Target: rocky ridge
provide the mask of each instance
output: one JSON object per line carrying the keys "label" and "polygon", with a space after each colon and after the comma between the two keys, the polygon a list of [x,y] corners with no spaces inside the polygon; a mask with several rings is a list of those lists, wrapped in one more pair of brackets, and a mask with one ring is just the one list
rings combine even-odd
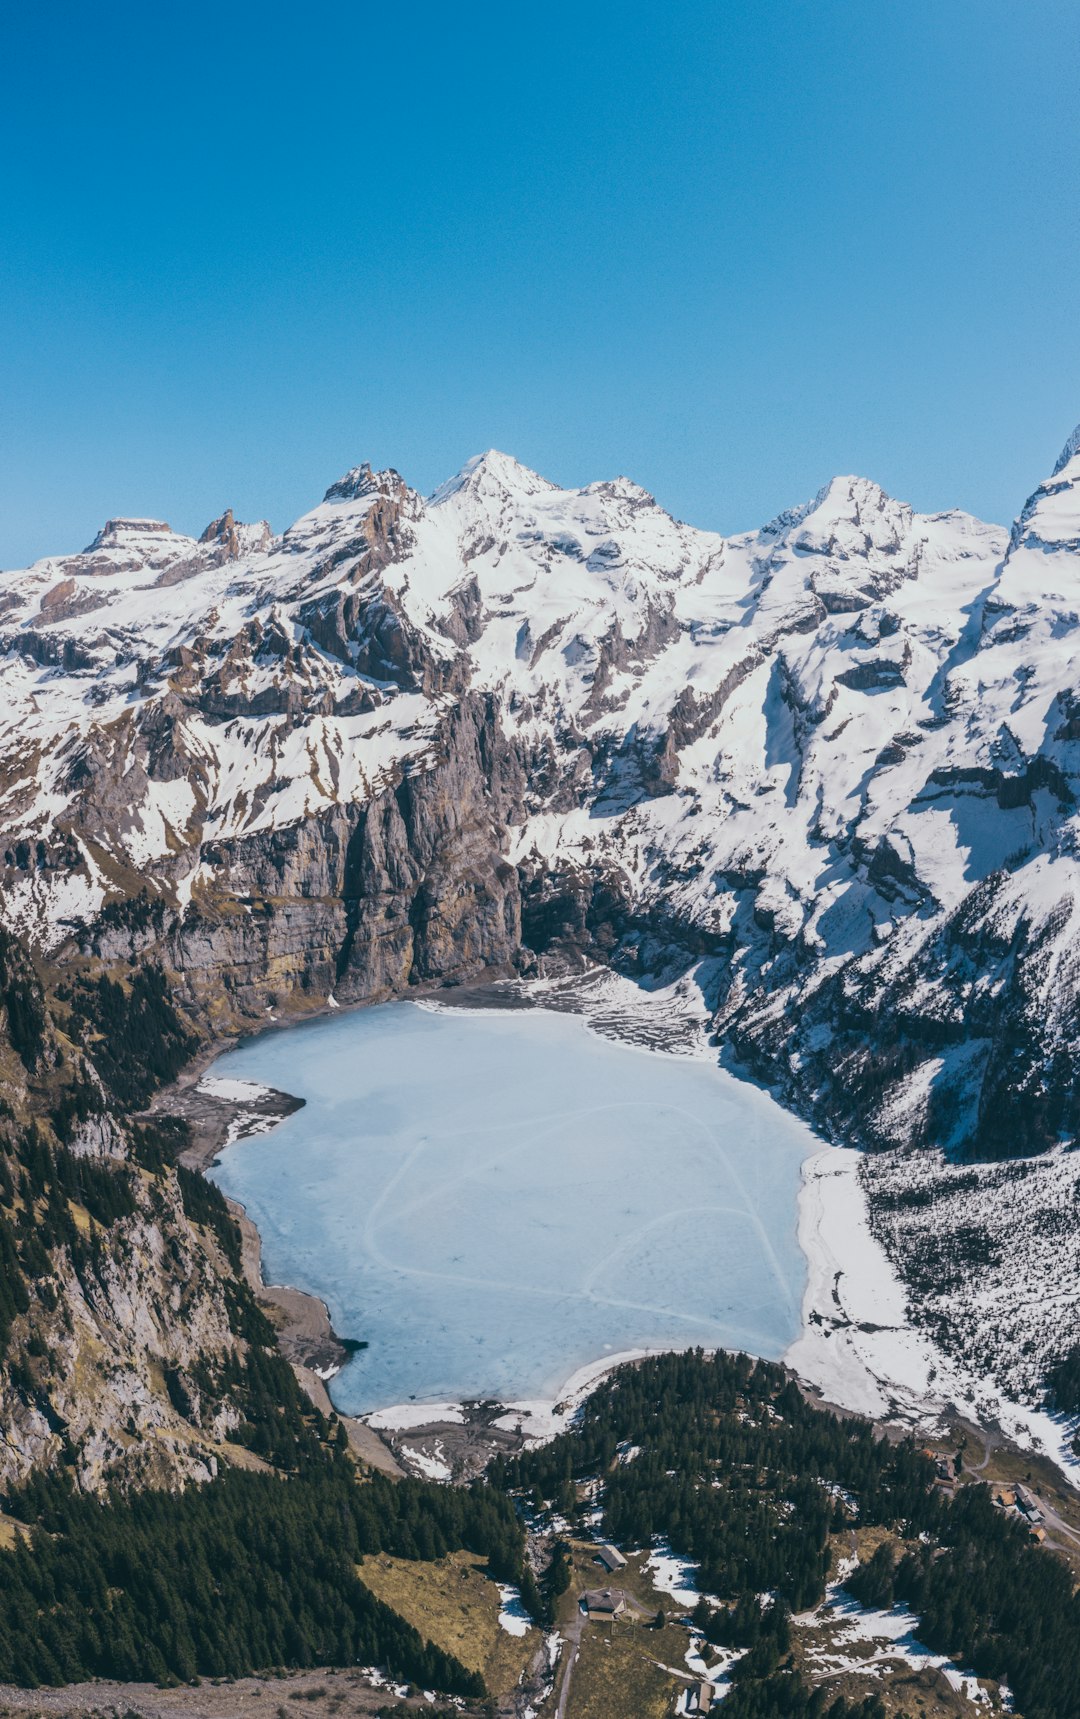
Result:
{"label": "rocky ridge", "polygon": [[[649,987],[692,974],[725,1055],[831,1134],[878,1150],[873,1174],[919,1175],[916,1164],[1066,1152],[1077,1132],[1078,974],[1075,941],[1080,728],[1073,658],[1080,623],[1071,588],[1080,569],[1080,455],[1073,440],[1009,532],[957,512],[921,516],[864,478],[838,478],[758,531],[728,538],[680,524],[625,478],[564,491],[497,452],[480,457],[425,501],[396,474],[355,467],[280,538],[222,515],[197,541],[152,521],[111,521],[83,555],[52,558],[0,579],[0,912],[49,973],[126,971],[131,963],[160,965],[188,1025],[205,1039],[281,1014],[517,968],[567,949],[610,964]],[[1012,1381],[1033,1390],[1043,1361],[1071,1342],[1079,1298],[1070,1291],[1033,1319],[1032,1356]],[[979,1248],[964,1284],[935,1316],[947,1333],[977,1289]],[[902,1267],[915,1271],[904,1225],[882,1220],[881,1232]]]}

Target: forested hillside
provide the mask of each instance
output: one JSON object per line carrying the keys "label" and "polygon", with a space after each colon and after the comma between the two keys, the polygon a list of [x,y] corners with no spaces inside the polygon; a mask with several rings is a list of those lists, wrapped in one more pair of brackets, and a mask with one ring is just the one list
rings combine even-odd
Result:
{"label": "forested hillside", "polygon": [[321,1415],[304,1396],[240,1270],[240,1234],[217,1187],[172,1161],[185,1136],[182,1125],[139,1120],[134,1109],[178,1069],[195,1040],[170,1002],[163,974],[152,968],[121,978],[92,973],[48,996],[18,941],[5,935],[0,946],[5,1033],[0,1048],[0,1404],[5,1430],[0,1506],[13,1529],[11,1549],[0,1551],[0,1680],[35,1685],[89,1678],[183,1680],[270,1667],[362,1662],[462,1695],[481,1695],[483,1683],[378,1602],[356,1577],[356,1561],[373,1550],[428,1560],[460,1547],[481,1554],[502,1580],[522,1577],[523,1534],[510,1501],[493,1489],[453,1490],[357,1470],[341,1425]]}
{"label": "forested hillside", "polygon": [[602,1533],[624,1549],[661,1540],[698,1566],[697,1584],[705,1595],[695,1619],[712,1643],[747,1650],[735,1667],[736,1687],[724,1711],[742,1718],[828,1710],[823,1697],[802,1688],[791,1657],[792,1617],[822,1600],[830,1558],[829,1536],[878,1526],[890,1532],[881,1551],[849,1580],[849,1589],[870,1606],[904,1603],[916,1614],[920,1639],[980,1674],[1009,1685],[1024,1719],[1073,1719],[1080,1714],[1080,1603],[1065,1562],[1032,1544],[1027,1530],[993,1508],[986,1486],[966,1485],[953,1502],[935,1487],[933,1466],[909,1441],[891,1444],[866,1420],[839,1417],[813,1406],[784,1368],[745,1356],[697,1352],[655,1357],[621,1369],[588,1397],[576,1426],[541,1448],[493,1466],[493,1479],[541,1513],[576,1513],[581,1483],[601,1481]]}
{"label": "forested hillside", "polygon": [[460,1695],[483,1695],[482,1681],[419,1635],[373,1596],[356,1575],[356,1561],[375,1550],[428,1560],[460,1547],[484,1555],[493,1573],[509,1581],[520,1575],[522,1535],[511,1506],[490,1488],[467,1491],[359,1474],[331,1435],[317,1448],[300,1439],[291,1482],[277,1474],[230,1472],[212,1484],[175,1493],[145,1492],[100,1503],[75,1494],[63,1478],[33,1485],[6,1501],[7,1510],[31,1521],[33,1534],[0,1557],[0,1680],[32,1685],[103,1677],[122,1680],[186,1680],[273,1668],[360,1664],[388,1668],[397,1676]]}

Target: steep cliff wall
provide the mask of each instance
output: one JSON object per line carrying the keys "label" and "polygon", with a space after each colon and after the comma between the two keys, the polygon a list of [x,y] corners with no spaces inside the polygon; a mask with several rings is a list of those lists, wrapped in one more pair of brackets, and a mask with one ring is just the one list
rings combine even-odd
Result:
{"label": "steep cliff wall", "polygon": [[251,1028],[272,1014],[301,1013],[327,1004],[381,1000],[421,984],[461,982],[489,969],[511,969],[520,951],[520,901],[516,871],[506,862],[507,824],[521,798],[523,772],[501,735],[492,699],[473,693],[450,705],[428,743],[422,770],[402,769],[366,803],[334,804],[296,822],[202,844],[198,879],[185,909],[137,896],[92,921],[55,954],[57,965],[158,960],[170,974],[177,1001],[200,1033],[218,1036]]}

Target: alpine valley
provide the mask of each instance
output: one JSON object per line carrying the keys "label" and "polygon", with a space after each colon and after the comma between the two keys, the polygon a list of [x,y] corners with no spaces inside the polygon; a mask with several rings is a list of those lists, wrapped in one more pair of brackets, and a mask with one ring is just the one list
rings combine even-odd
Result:
{"label": "alpine valley", "polygon": [[[307,1443],[338,1436],[313,1427],[239,1270],[239,1238],[218,1191],[175,1161],[179,1125],[150,1103],[189,1063],[274,1020],[494,978],[523,998],[536,986],[599,987],[614,1032],[661,1015],[706,1031],[715,1056],[857,1156],[861,1207],[903,1290],[907,1324],[956,1379],[1031,1413],[1053,1408],[1066,1447],[1080,1393],[1080,664],[1080,430],[1007,530],[958,512],[921,516],[865,478],[841,477],[754,532],[728,538],[680,523],[626,478],[565,491],[496,451],[475,459],[426,500],[393,471],[351,470],[281,536],[223,514],[196,541],[153,519],[110,519],[87,549],[0,575],[0,1188],[1,1490],[7,1500],[70,1476],[81,1496],[207,1482],[224,1467],[293,1469]],[[465,1546],[525,1585],[513,1519],[475,1489],[447,1490],[438,1549]],[[357,1655],[470,1698],[478,1688],[377,1602]],[[377,1476],[364,1496],[386,1510],[360,1549],[409,1558],[408,1487]],[[754,1406],[786,1388],[761,1370],[716,1384]],[[554,1497],[566,1477],[525,1460],[507,1479]],[[202,1646],[165,1655],[164,1671],[205,1669]],[[814,1471],[857,1493],[851,1474],[816,1456]],[[637,1436],[603,1398],[615,1437]],[[763,1564],[756,1587],[782,1590]],[[810,1604],[816,1575],[791,1600]]]}

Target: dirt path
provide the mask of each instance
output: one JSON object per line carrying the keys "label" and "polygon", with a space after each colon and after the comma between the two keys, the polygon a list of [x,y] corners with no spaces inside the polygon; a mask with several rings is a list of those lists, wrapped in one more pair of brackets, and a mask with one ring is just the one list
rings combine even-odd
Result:
{"label": "dirt path", "polygon": [[986,1469],[997,1446],[997,1442],[989,1430],[980,1430],[979,1437],[984,1441],[984,1454],[981,1461],[976,1464],[971,1464],[965,1460],[963,1466],[969,1472],[974,1474],[981,1473]]}
{"label": "dirt path", "polygon": [[577,1659],[583,1630],[586,1620],[586,1614],[582,1611],[579,1599],[574,1618],[566,1632],[564,1652],[564,1664],[556,1709],[554,1719],[565,1719],[566,1709],[570,1691],[573,1669]]}
{"label": "dirt path", "polygon": [[1080,1535],[1067,1523],[1044,1497],[1040,1496],[1038,1502],[1047,1527],[1065,1535],[1076,1546],[1080,1546]]}

